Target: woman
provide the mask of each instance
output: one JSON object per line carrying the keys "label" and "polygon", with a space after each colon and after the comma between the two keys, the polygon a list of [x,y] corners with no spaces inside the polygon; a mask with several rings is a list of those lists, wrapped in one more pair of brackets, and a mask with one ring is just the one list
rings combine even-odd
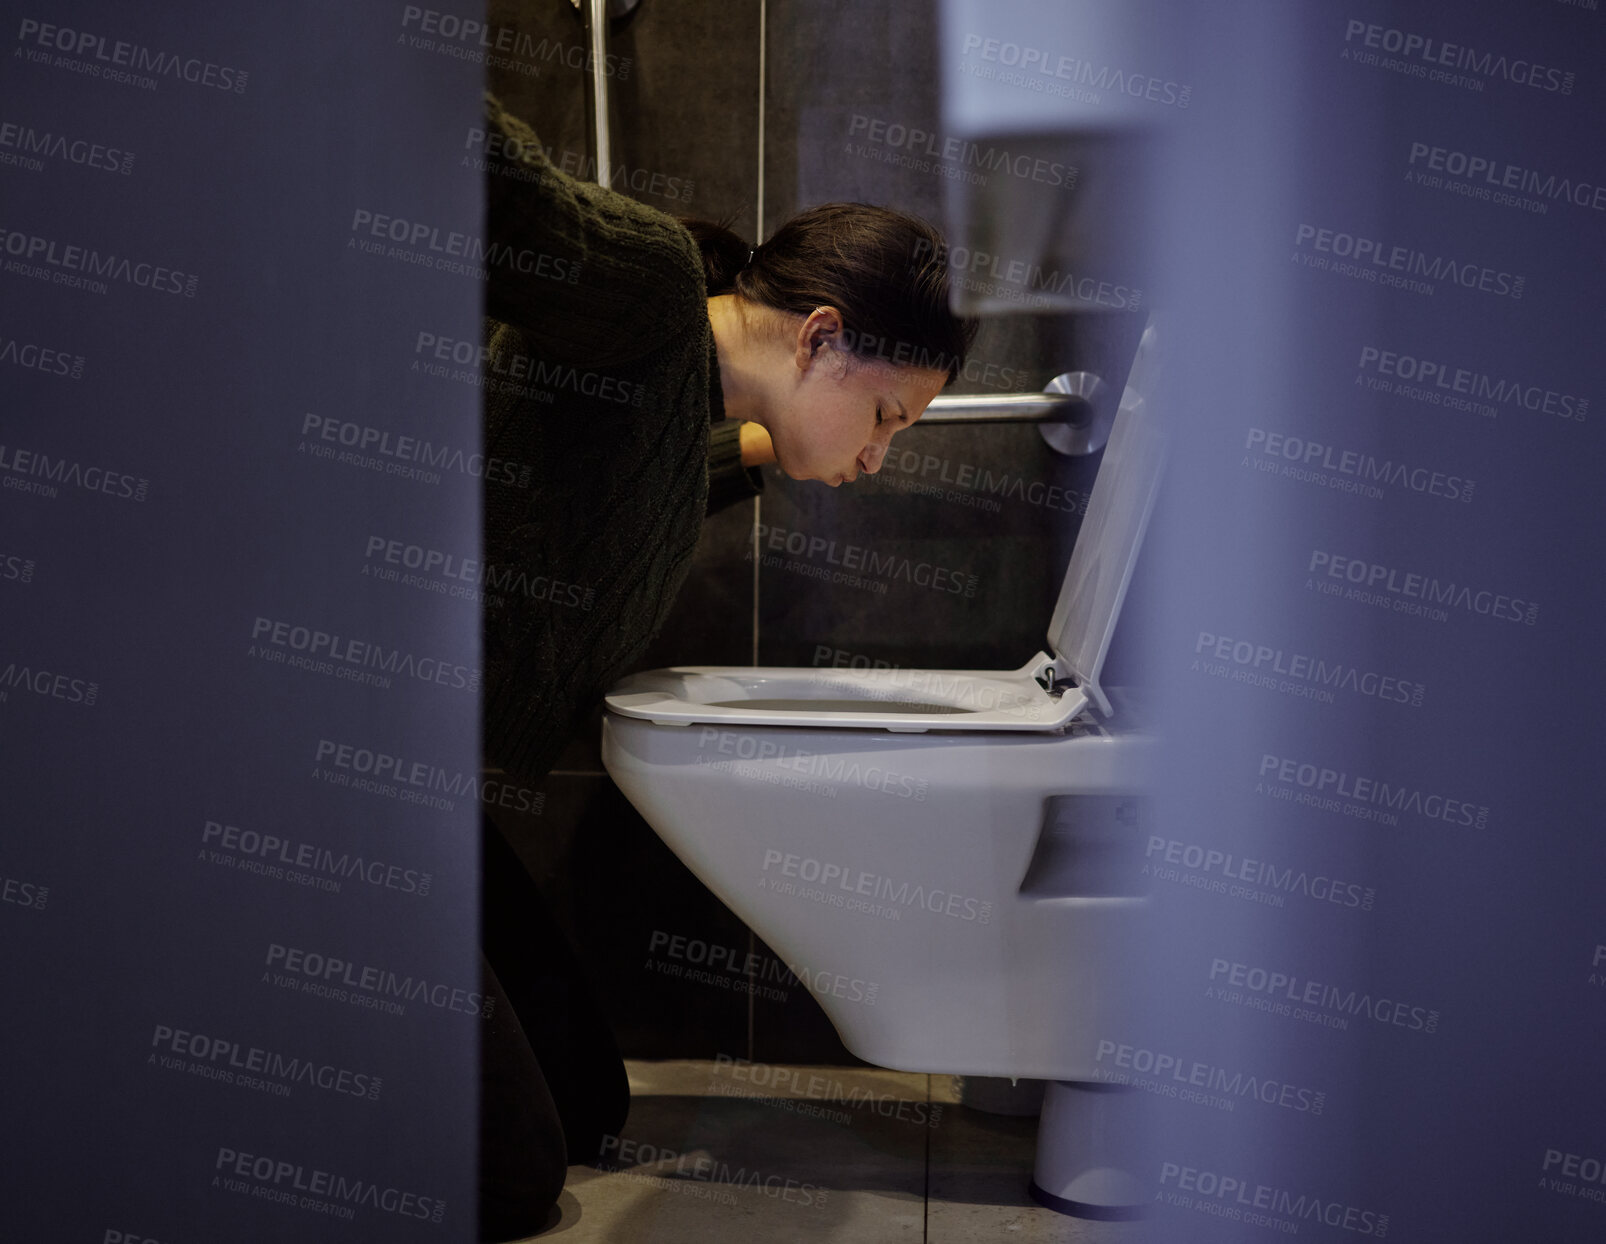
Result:
{"label": "woman", "polygon": [[[483,740],[486,763],[530,783],[542,779],[583,715],[638,659],[661,625],[688,569],[704,515],[760,490],[756,464],[773,460],[789,477],[839,485],[878,470],[892,435],[911,424],[961,368],[976,327],[949,312],[942,237],[921,220],[862,204],[829,204],[801,214],[754,249],[718,225],[685,222],[552,169],[532,131],[488,99],[486,458],[504,465],[486,473]],[[489,986],[512,1001],[486,1035],[482,1092],[482,1239],[504,1239],[536,1231],[561,1188],[566,1161],[593,1158],[600,1138],[622,1125],[628,1098],[617,1054],[586,993],[581,970],[542,910],[538,892],[506,840],[488,825],[484,845],[484,942]]]}

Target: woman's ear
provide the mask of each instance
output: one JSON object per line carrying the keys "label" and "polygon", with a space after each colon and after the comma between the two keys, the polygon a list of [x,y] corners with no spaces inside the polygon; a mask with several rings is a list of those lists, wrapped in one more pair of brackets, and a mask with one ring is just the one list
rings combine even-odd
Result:
{"label": "woman's ear", "polygon": [[821,350],[828,350],[828,356],[835,356],[835,348],[841,342],[843,327],[842,317],[836,308],[829,306],[815,308],[804,320],[797,331],[795,352],[797,365],[802,370],[806,370],[820,355]]}

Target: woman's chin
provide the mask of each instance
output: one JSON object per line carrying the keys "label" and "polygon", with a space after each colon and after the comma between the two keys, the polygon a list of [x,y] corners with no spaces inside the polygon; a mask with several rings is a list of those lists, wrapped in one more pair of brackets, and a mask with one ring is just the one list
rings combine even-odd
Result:
{"label": "woman's chin", "polygon": [[818,468],[811,465],[790,463],[778,455],[774,464],[782,474],[793,480],[801,482],[818,482],[834,488],[853,481],[860,472],[857,468],[849,472]]}
{"label": "woman's chin", "polygon": [[790,479],[801,482],[819,482],[835,488],[844,478],[839,474],[833,473],[822,474],[817,471],[801,465],[788,463],[778,457],[775,464],[782,474]]}

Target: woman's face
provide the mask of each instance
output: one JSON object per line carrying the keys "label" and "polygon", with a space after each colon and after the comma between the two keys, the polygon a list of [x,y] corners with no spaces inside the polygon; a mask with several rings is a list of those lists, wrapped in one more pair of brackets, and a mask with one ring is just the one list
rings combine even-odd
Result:
{"label": "woman's face", "polygon": [[796,357],[798,373],[785,402],[767,423],[779,468],[793,479],[814,479],[833,486],[879,470],[893,434],[914,423],[946,383],[947,373],[854,358],[838,344],[841,334],[829,331],[812,336],[804,330]]}

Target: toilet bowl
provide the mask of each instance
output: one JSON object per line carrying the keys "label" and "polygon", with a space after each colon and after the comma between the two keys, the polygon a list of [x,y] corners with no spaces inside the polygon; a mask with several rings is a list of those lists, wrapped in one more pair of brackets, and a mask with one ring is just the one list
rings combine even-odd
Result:
{"label": "toilet bowl", "polygon": [[[1014,671],[683,667],[632,675],[606,697],[602,760],[620,789],[683,862],[770,945],[831,1018],[849,1051],[870,1062],[900,1070],[1097,1083],[1097,1042],[1119,1030],[1124,958],[1142,915],[1142,795],[1154,742],[1130,696],[1101,687],[1100,673],[1153,502],[1165,451],[1153,408],[1155,334],[1152,322],[1143,335],[1048,630],[1048,647]],[[1107,1215],[1139,1194],[1136,1184],[1087,1145],[1060,1138],[1053,1146],[1040,1139],[1037,1190],[1054,1207]],[[1129,1094],[1105,1091],[1068,1096],[1051,1084],[1049,1110],[1066,1136],[1094,1109],[1099,1135],[1123,1130],[1107,1118]],[[1057,1169],[1044,1172],[1041,1158],[1052,1149]]]}
{"label": "toilet bowl", "polygon": [[679,729],[612,715],[605,722],[604,761],[620,788],[683,862],[773,948],[798,980],[815,993],[850,1051],[869,1062],[899,1070],[1045,1079],[1092,1079],[1098,1022],[1087,1000],[1112,992],[1107,966],[1139,901],[1128,884],[1142,865],[1120,868],[1121,835],[1137,821],[1145,737],[1078,723],[1053,736],[881,732],[703,724]]}

